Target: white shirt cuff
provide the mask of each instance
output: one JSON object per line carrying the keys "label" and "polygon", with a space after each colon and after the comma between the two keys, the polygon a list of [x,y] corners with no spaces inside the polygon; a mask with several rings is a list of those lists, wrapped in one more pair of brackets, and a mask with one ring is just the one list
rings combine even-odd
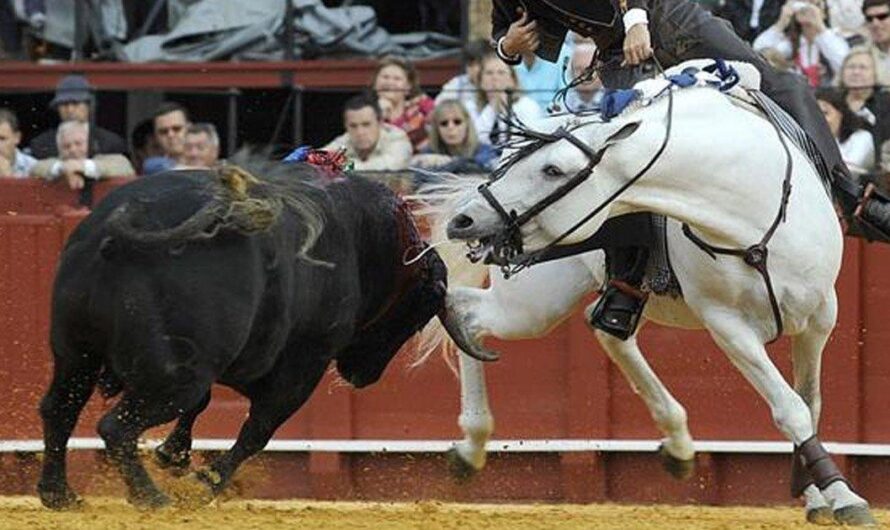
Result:
{"label": "white shirt cuff", "polygon": [[496,47],[497,54],[505,63],[513,65],[521,63],[521,56],[517,55],[512,56],[505,53],[502,46],[504,41],[505,37],[501,37],[497,42],[497,49]]}
{"label": "white shirt cuff", "polygon": [[61,173],[62,163],[59,159],[52,164],[50,171],[50,175],[51,179],[55,179],[59,177]]}
{"label": "white shirt cuff", "polygon": [[91,159],[85,159],[84,162],[84,175],[86,178],[97,179],[99,178],[99,171],[97,165],[95,161]]}
{"label": "white shirt cuff", "polygon": [[632,26],[639,24],[648,24],[648,17],[646,11],[640,8],[631,8],[623,16],[623,22],[625,31],[629,31]]}

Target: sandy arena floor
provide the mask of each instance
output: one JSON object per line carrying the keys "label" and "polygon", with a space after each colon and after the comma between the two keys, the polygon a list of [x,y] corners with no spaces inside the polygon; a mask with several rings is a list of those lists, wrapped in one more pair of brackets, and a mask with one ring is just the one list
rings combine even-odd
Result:
{"label": "sandy arena floor", "polygon": [[[158,512],[139,512],[120,499],[88,498],[86,507],[76,512],[52,512],[41,507],[35,497],[2,497],[0,501],[0,530],[11,530],[164,530],[175,529],[226,530],[246,529],[267,530],[357,529],[392,530],[418,529],[505,530],[529,529],[678,530],[722,529],[729,530],[805,529],[812,530],[819,527],[803,523],[802,510],[790,508],[729,508],[677,506],[575,505],[477,505],[430,502],[390,504],[384,503],[340,503],[293,501],[231,501],[196,510],[169,509]],[[885,528],[890,527],[890,511],[878,510],[876,516]]]}

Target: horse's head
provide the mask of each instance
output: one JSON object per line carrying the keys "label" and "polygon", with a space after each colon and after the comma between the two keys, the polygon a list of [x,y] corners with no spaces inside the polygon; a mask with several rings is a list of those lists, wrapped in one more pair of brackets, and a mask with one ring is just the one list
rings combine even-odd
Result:
{"label": "horse's head", "polygon": [[[621,186],[622,162],[629,159],[625,156],[604,156],[607,151],[633,134],[640,125],[639,119],[618,118],[609,122],[593,121],[580,122],[575,118],[550,118],[543,123],[544,132],[525,129],[519,131],[522,140],[514,143],[506,149],[492,180],[467,196],[448,224],[448,238],[477,243],[469,257],[506,265],[519,255],[539,250],[557,241],[561,244],[578,242],[594,234],[610,214],[610,196]],[[589,215],[601,205],[601,209],[594,215]]]}

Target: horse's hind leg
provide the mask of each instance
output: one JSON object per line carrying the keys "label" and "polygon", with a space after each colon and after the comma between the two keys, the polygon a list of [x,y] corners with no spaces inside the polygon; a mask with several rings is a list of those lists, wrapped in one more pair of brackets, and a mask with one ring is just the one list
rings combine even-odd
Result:
{"label": "horse's hind leg", "polygon": [[[729,357],[731,361],[769,404],[775,424],[797,447],[803,446],[802,455],[810,472],[819,475],[813,477],[821,492],[833,509],[835,518],[846,524],[857,525],[875,524],[866,501],[852,491],[815,435],[813,416],[807,403],[785,380],[769,358],[760,337],[743,320],[732,317],[727,318],[726,313],[716,313],[713,317],[705,319],[713,338]],[[824,344],[824,339],[817,334],[809,338],[809,348]],[[802,342],[797,347],[800,353],[806,345]],[[800,385],[812,384],[801,380]],[[807,341],[807,337],[801,337],[800,341]]]}
{"label": "horse's hind leg", "polygon": [[155,449],[154,455],[156,460],[161,467],[179,470],[185,470],[189,467],[192,442],[192,428],[197,418],[207,407],[211,399],[211,393],[207,392],[204,398],[193,408],[180,417],[174,429],[167,437],[163,443]]}
{"label": "horse's hind leg", "polygon": [[667,471],[677,478],[685,479],[691,475],[694,467],[694,450],[691,436],[688,429],[686,412],[682,405],[673,397],[651,368],[638,347],[635,335],[624,341],[595,329],[596,337],[611,359],[620,369],[634,390],[641,396],[658,427],[666,436],[663,440],[661,450],[664,465]]}
{"label": "horse's hind leg", "polygon": [[[809,327],[801,333],[792,337],[792,350],[794,389],[809,407],[814,432],[818,432],[818,427],[821,410],[821,399],[820,382],[822,355],[826,343],[834,326],[836,315],[836,299],[826,305],[825,311],[811,322]],[[818,524],[834,524],[834,517],[828,502],[813,481],[796,452],[792,456],[791,490],[793,496],[798,496],[803,491],[807,521]]]}
{"label": "horse's hind leg", "polygon": [[[40,412],[43,421],[44,437],[44,454],[42,474],[37,487],[41,501],[47,508],[60,509],[70,507],[79,503],[79,499],[67,483],[66,470],[66,459],[67,443],[82,410],[89,398],[97,381],[100,367],[99,361],[73,352],[60,353],[54,344],[55,355],[53,379],[47,392],[40,404]],[[85,358],[87,362],[80,362]]]}

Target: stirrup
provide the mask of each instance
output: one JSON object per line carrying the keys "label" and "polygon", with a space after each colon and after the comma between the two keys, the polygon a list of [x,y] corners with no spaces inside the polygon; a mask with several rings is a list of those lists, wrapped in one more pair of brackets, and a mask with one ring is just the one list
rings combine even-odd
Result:
{"label": "stirrup", "polygon": [[598,300],[590,314],[588,322],[592,327],[614,336],[624,341],[631,337],[637,329],[643,310],[648,299],[648,293],[645,293],[625,282],[620,280],[610,280],[607,288],[603,294]]}
{"label": "stirrup", "polygon": [[[870,242],[875,240],[887,242],[890,242],[890,227],[886,228],[877,225],[871,221],[866,216],[867,206],[872,200],[880,201],[876,197],[884,198],[880,192],[873,183],[868,183],[865,188],[864,192],[857,205],[851,218],[855,221],[863,228],[862,232],[862,236]],[[890,207],[890,202],[883,202]]]}

